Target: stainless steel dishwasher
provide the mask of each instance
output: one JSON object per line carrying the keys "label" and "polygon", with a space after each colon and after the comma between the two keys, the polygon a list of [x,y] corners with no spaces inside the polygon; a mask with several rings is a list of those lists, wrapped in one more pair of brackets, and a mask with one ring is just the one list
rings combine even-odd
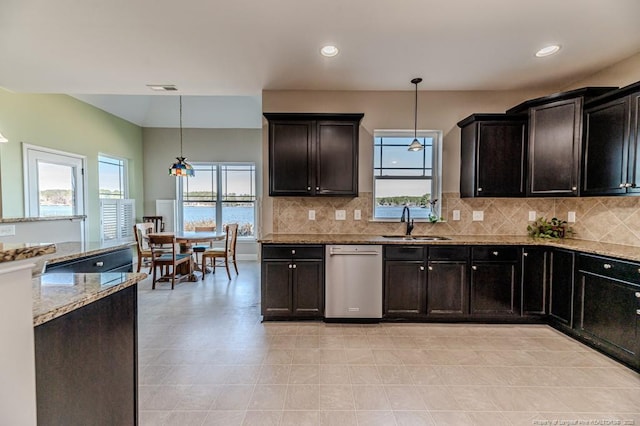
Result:
{"label": "stainless steel dishwasher", "polygon": [[326,249],[325,264],[326,262],[325,319],[380,319],[382,315],[382,273],[382,245],[327,245]]}

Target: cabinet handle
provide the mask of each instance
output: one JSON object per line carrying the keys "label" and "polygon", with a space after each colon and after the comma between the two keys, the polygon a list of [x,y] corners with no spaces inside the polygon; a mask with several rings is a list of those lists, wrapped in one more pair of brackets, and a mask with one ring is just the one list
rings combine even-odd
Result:
{"label": "cabinet handle", "polygon": [[296,269],[296,264],[294,264],[292,265],[293,269]]}
{"label": "cabinet handle", "polygon": [[626,184],[625,183],[621,183],[619,186],[619,188],[625,188],[626,186]]}
{"label": "cabinet handle", "polygon": [[425,269],[424,266],[419,266],[419,270],[422,271],[426,270]]}
{"label": "cabinet handle", "polygon": [[636,314],[639,315],[640,315],[640,309],[638,309],[637,311],[636,309]]}
{"label": "cabinet handle", "polygon": [[525,251],[523,254],[524,257],[527,257],[528,255],[527,251],[526,253]]}
{"label": "cabinet handle", "polygon": [[311,188],[309,185],[307,188],[307,191],[310,191],[311,189]]}
{"label": "cabinet handle", "polygon": [[635,296],[636,298],[640,298],[640,292],[635,292]]}
{"label": "cabinet handle", "polygon": [[318,187],[315,188],[317,192],[318,191],[321,189]]}
{"label": "cabinet handle", "polygon": [[472,270],[477,270],[477,266],[473,265],[475,266],[472,266]]}
{"label": "cabinet handle", "polygon": [[498,256],[499,252],[498,251],[494,251],[491,253],[495,256]]}
{"label": "cabinet handle", "polygon": [[576,185],[575,187],[574,185],[572,188],[572,191],[576,191],[577,189]]}
{"label": "cabinet handle", "polygon": [[103,261],[99,261],[95,263],[95,266],[98,267],[102,267],[104,266],[104,262]]}
{"label": "cabinet handle", "polygon": [[295,255],[296,253],[295,249],[292,249],[291,252],[292,255]]}
{"label": "cabinet handle", "polygon": [[604,269],[612,269],[613,267],[613,265],[606,263],[603,265]]}
{"label": "cabinet handle", "polygon": [[625,183],[625,188],[629,188],[633,186],[632,185],[631,183]]}
{"label": "cabinet handle", "polygon": [[483,188],[480,187],[476,190],[479,192],[483,191]]}
{"label": "cabinet handle", "polygon": [[288,264],[288,268],[291,269],[292,269],[292,264]]}
{"label": "cabinet handle", "polygon": [[432,266],[428,266],[428,270],[431,271],[433,271],[433,267]]}

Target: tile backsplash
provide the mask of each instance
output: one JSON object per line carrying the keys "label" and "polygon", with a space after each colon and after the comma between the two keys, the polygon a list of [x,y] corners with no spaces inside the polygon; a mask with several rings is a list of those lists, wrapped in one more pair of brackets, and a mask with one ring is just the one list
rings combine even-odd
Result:
{"label": "tile backsplash", "polygon": [[[635,246],[640,247],[640,197],[593,197],[571,198],[460,198],[459,193],[443,193],[441,217],[445,220],[439,223],[416,223],[413,234],[460,235],[527,235],[526,227],[530,223],[528,217],[529,211],[536,211],[536,217],[556,217],[566,220],[570,211],[576,212],[576,222],[571,225],[574,231],[573,238]],[[273,233],[294,234],[314,233],[357,234],[377,235],[386,234],[403,234],[405,225],[398,221],[392,222],[372,222],[372,193],[368,192],[352,198],[273,197]],[[335,220],[335,210],[346,210],[346,220]],[[473,211],[483,211],[483,221],[472,221]],[[452,221],[454,210],[460,210],[460,221]],[[361,220],[354,220],[354,210],[361,210]],[[309,210],[315,210],[315,220],[309,220]]]}

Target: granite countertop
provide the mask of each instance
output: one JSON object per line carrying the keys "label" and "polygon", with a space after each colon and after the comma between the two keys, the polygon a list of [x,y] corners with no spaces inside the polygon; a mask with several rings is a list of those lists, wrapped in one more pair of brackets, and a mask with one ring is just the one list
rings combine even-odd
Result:
{"label": "granite countertop", "polygon": [[144,279],[147,275],[143,273],[48,273],[32,279],[33,295],[33,325],[37,326],[105,297],[131,286]]}
{"label": "granite countertop", "polygon": [[52,254],[56,252],[56,245],[52,243],[0,243],[0,263],[22,260],[44,255],[47,254]]}
{"label": "granite countertop", "polygon": [[640,247],[630,246],[567,238],[563,239],[536,239],[526,236],[473,235],[461,235],[447,236],[448,240],[427,241],[423,240],[406,240],[401,236],[394,238],[385,238],[379,235],[341,234],[268,234],[257,241],[261,243],[292,244],[384,244],[388,245],[395,244],[411,245],[415,244],[442,245],[535,245],[562,248],[588,253],[614,257],[634,261],[640,262]]}
{"label": "granite countertop", "polygon": [[24,217],[4,218],[0,218],[0,223],[14,223],[35,222],[48,221],[71,220],[84,220],[86,217],[86,215],[74,215],[70,216],[55,216],[33,217]]}
{"label": "granite countertop", "polygon": [[114,243],[90,242],[83,242],[76,241],[72,242],[55,243],[56,249],[55,253],[44,255],[32,260],[36,263],[33,272],[34,277],[41,274],[46,264],[51,264],[80,258],[105,253],[123,248],[134,246],[136,242]]}

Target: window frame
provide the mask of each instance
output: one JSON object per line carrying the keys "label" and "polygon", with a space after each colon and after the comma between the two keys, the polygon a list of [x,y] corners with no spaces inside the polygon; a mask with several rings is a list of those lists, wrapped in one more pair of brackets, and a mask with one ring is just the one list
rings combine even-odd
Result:
{"label": "window frame", "polygon": [[[253,203],[254,217],[254,235],[250,236],[242,236],[238,235],[238,240],[247,241],[257,241],[259,215],[258,214],[258,198],[257,189],[258,169],[255,162],[191,162],[197,174],[198,167],[207,166],[215,166],[216,188],[216,196],[212,203],[216,206],[215,213],[216,232],[223,232],[222,225],[222,206],[230,201],[224,200],[223,193],[223,166],[249,166],[253,168],[253,180],[252,184],[254,193],[252,201],[246,201]],[[184,180],[189,178],[185,177],[183,178],[178,178],[176,183],[177,217],[177,229],[184,229],[184,201],[183,197],[184,185]]]}
{"label": "window frame", "polygon": [[[129,180],[128,163],[128,159],[121,157],[105,153],[99,152],[97,157],[98,169],[98,198],[102,199],[105,197],[101,197],[100,190],[100,158],[102,157],[115,160],[122,162],[122,182],[123,190],[122,197],[117,199],[129,199]],[[104,198],[107,199],[114,199],[116,198]]]}
{"label": "window frame", "polygon": [[[87,157],[82,155],[48,148],[40,146],[23,143],[22,146],[23,153],[24,195],[24,217],[41,217],[39,210],[38,170],[37,168],[38,160],[43,160],[52,164],[58,164],[78,168],[77,173],[74,178],[76,189],[79,183],[82,187],[76,191],[76,198],[74,203],[72,216],[84,216],[87,208],[86,203],[88,199],[86,169]],[[84,229],[82,233],[84,236]]]}
{"label": "window frame", "polygon": [[[375,216],[376,210],[376,182],[378,179],[385,180],[424,180],[429,179],[424,174],[420,176],[402,175],[397,175],[377,176],[375,172],[379,169],[384,170],[382,166],[382,151],[380,159],[380,167],[376,169],[376,149],[379,149],[376,143],[376,138],[414,138],[414,131],[401,129],[377,129],[373,131],[372,144],[373,149],[372,162],[372,201],[371,222],[396,222],[401,218],[379,218]],[[432,138],[431,178],[431,199],[437,199],[438,200],[431,213],[439,218],[441,217],[442,197],[442,151],[443,131],[439,130],[417,130],[416,135],[417,139],[424,138]],[[425,170],[429,168],[424,163],[422,168],[407,167],[402,170]],[[415,222],[431,222],[426,218],[415,218]],[[421,150],[420,153],[425,152]]]}

